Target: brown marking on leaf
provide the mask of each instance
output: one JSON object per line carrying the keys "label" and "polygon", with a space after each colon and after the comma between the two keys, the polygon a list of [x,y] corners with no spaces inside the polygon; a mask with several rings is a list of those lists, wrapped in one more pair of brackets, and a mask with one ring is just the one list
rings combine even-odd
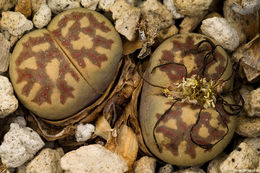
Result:
{"label": "brown marking on leaf", "polygon": [[[205,55],[212,49],[209,45],[210,44],[203,43],[200,47],[199,49],[198,48],[193,39],[196,39],[196,37],[188,36],[183,43],[179,40],[176,40],[176,39],[171,42],[173,45],[171,50],[162,50],[162,56],[159,61],[160,61],[160,64],[171,63],[178,63],[174,61],[174,52],[181,51],[180,57],[185,58],[188,54],[192,54],[195,58],[195,62],[197,66],[197,68],[196,68],[187,74],[187,77],[190,77],[195,74],[196,75],[200,75],[198,74],[202,72],[203,63]],[[216,49],[215,52],[216,60],[218,61],[212,61],[206,65],[205,74],[205,78],[209,81],[210,79],[214,80],[218,80],[224,72],[225,70],[226,64],[226,60],[224,56],[222,55],[218,49]],[[185,69],[181,66],[180,66],[172,64],[170,65],[160,67],[161,71],[165,72],[171,81],[176,82],[177,82],[184,77],[185,77]],[[215,63],[221,63],[215,67],[215,72],[210,74],[208,72],[211,66],[215,65]],[[193,51],[200,50],[204,50],[206,51],[199,52],[195,52]],[[183,60],[179,61],[181,62],[177,62],[183,64]]]}
{"label": "brown marking on leaf", "polygon": [[[105,22],[100,22],[96,19],[92,13],[88,12],[89,13],[78,12],[74,12],[70,14],[65,16],[58,24],[59,28],[51,32],[60,40],[62,44],[71,54],[72,58],[76,60],[76,62],[83,68],[87,67],[85,61],[84,63],[84,58],[88,58],[93,64],[100,68],[101,68],[101,66],[102,62],[107,61],[107,55],[98,53],[96,50],[98,47],[102,47],[106,49],[111,49],[112,43],[115,42],[111,39],[107,39],[104,37],[97,35],[96,30],[100,30],[105,33],[111,31],[110,28],[105,25]],[[92,38],[93,46],[93,47],[88,49],[84,48],[82,48],[79,50],[73,49],[71,42],[75,41],[79,39],[79,34],[80,32],[84,33]],[[74,22],[70,28],[69,27],[68,33],[64,38],[61,33],[63,27],[65,27],[69,21],[73,21]],[[83,17],[87,17],[90,25],[86,27],[80,27],[80,21]]]}
{"label": "brown marking on leaf", "polygon": [[[179,146],[182,141],[186,141],[186,146],[185,153],[189,155],[192,159],[196,159],[196,153],[195,148],[199,146],[194,143],[191,139],[190,135],[193,124],[189,125],[184,122],[182,118],[182,107],[188,104],[184,103],[177,102],[164,118],[162,120],[165,124],[168,120],[172,119],[176,120],[176,122],[178,129],[173,129],[167,126],[159,124],[156,129],[156,133],[161,133],[171,141],[165,144],[159,144],[171,151],[173,155],[178,156],[179,154]],[[224,131],[217,128],[211,126],[209,122],[212,118],[210,113],[206,112],[202,112],[200,121],[193,129],[193,139],[202,144],[210,144],[221,138],[225,133]],[[219,122],[219,126],[225,128],[223,121],[230,122],[229,117],[223,110],[219,110],[220,113],[217,119]],[[211,135],[205,138],[199,135],[199,131],[202,126],[206,127]],[[192,109],[200,110],[200,106],[194,105]],[[159,119],[162,115],[158,113],[156,116]],[[216,106],[220,109],[221,105],[217,104]],[[167,104],[171,105],[172,103],[168,102]],[[199,112],[196,116],[196,119],[199,115]],[[222,115],[223,119],[220,119]],[[206,152],[210,150],[205,150]]]}
{"label": "brown marking on leaf", "polygon": [[[16,69],[18,76],[16,83],[20,83],[23,81],[27,81],[26,85],[22,89],[22,95],[27,96],[29,95],[31,90],[33,89],[33,85],[36,83],[40,84],[40,88],[39,90],[31,101],[39,105],[43,104],[45,102],[51,105],[51,95],[55,86],[60,90],[60,101],[63,105],[69,97],[74,98],[72,91],[75,89],[71,86],[69,86],[65,80],[65,74],[70,73],[75,80],[79,82],[79,77],[75,70],[70,67],[70,62],[64,56],[56,46],[50,35],[45,33],[43,37],[30,37],[27,41],[22,44],[22,50],[16,61],[15,60],[16,65]],[[46,72],[46,66],[54,59],[59,60],[59,76],[55,84],[53,81],[52,81]],[[35,57],[37,69],[32,69],[27,67],[23,69],[19,68],[22,62],[33,57]],[[45,43],[49,43],[49,49],[47,50],[35,52],[32,49],[32,47]]]}

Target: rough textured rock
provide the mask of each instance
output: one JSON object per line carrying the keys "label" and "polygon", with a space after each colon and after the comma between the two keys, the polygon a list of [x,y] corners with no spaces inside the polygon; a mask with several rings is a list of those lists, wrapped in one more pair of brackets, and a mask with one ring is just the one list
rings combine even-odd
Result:
{"label": "rough textured rock", "polygon": [[1,24],[1,28],[5,29],[3,30],[8,30],[9,33],[15,36],[18,36],[22,34],[26,31],[28,31],[32,29],[33,27],[33,23],[29,20],[27,20],[25,16],[18,12],[14,12],[8,11],[9,12],[4,12],[2,13]]}
{"label": "rough textured rock", "polygon": [[136,162],[134,166],[134,172],[137,173],[155,173],[156,161],[154,158],[146,156],[144,156],[137,161]]}
{"label": "rough textured rock", "polygon": [[242,0],[240,4],[236,3],[234,3],[231,7],[231,9],[235,12],[240,14],[243,15],[251,14],[257,11],[260,7],[260,1],[258,0]]}
{"label": "rough textured rock", "polygon": [[86,141],[91,138],[91,137],[95,130],[95,126],[91,124],[79,124],[76,129],[75,138],[76,136],[76,141],[78,142],[82,142]]}
{"label": "rough textured rock", "polygon": [[241,143],[240,143],[234,151],[232,151],[224,162],[220,164],[220,171],[224,173],[231,172],[238,172],[241,170],[246,170],[250,171],[251,170],[255,170],[257,167],[259,162],[259,158],[258,153],[247,144],[248,143],[243,142]]}
{"label": "rough textured rock", "polygon": [[60,164],[60,160],[64,153],[62,148],[59,148],[55,150],[49,148],[45,148],[47,149],[44,149],[31,161],[27,164],[26,169],[26,173],[44,173],[42,172],[49,173],[61,173],[63,172],[61,167]]}
{"label": "rough textured rock", "polygon": [[51,18],[51,9],[45,4],[43,5],[42,5],[38,11],[36,13],[33,18],[33,22],[35,27],[39,28],[43,28],[44,27],[50,22]]}
{"label": "rough textured rock", "polygon": [[41,6],[47,4],[46,0],[31,0],[32,8],[32,13],[34,14],[39,10]]}
{"label": "rough textured rock", "polygon": [[33,158],[34,154],[44,146],[44,143],[38,134],[30,128],[28,127],[21,127],[17,124],[15,123],[11,123],[10,128],[10,130],[5,134],[3,143],[1,144],[0,149],[0,156],[2,160],[3,164],[4,164],[8,167],[10,167],[14,168],[20,166],[30,159]]}
{"label": "rough textured rock", "polygon": [[79,2],[76,0],[47,0],[47,3],[51,10],[54,14],[57,14],[61,12],[69,9],[76,8],[80,7],[80,2]]}
{"label": "rough textured rock", "polygon": [[114,4],[116,0],[100,0],[99,3],[99,8],[103,9],[105,11],[110,11],[110,7]]}
{"label": "rough textured rock", "polygon": [[245,111],[247,112],[248,116],[260,116],[260,88],[253,90],[249,88],[243,87],[240,91],[241,94],[245,102],[244,107]]}
{"label": "rough textured rock", "polygon": [[94,145],[83,146],[76,150],[74,150],[65,154],[61,159],[61,166],[63,170],[67,173],[73,173],[78,172],[78,173],[82,172],[87,173],[99,172],[106,173],[122,173],[127,171],[128,169],[127,165],[119,156],[112,152],[108,150],[102,146],[98,144],[92,144]]}
{"label": "rough textured rock", "polygon": [[191,168],[180,170],[173,173],[205,173],[205,171],[203,171],[203,170],[199,168],[191,167]]}
{"label": "rough textured rock", "polygon": [[184,15],[193,16],[199,15],[207,10],[211,4],[213,0],[174,0],[175,7],[176,7],[179,13]]}
{"label": "rough textured rock", "polygon": [[174,4],[174,0],[163,0],[163,3],[166,7],[172,14],[174,19],[177,19],[185,17],[184,16],[184,15],[181,14],[177,12],[177,10]]}
{"label": "rough textured rock", "polygon": [[260,136],[260,117],[249,117],[245,115],[241,115],[238,117],[237,124],[236,133],[238,133],[240,135],[248,137],[256,137]]}
{"label": "rough textured rock", "polygon": [[228,155],[227,155],[223,153],[221,154],[217,157],[211,161],[210,162],[207,168],[207,173],[220,173],[220,164],[226,159]]}
{"label": "rough textured rock", "polygon": [[16,1],[12,0],[0,0],[0,12],[5,11],[7,11],[13,7],[14,7],[14,6],[16,3]]}
{"label": "rough textured rock", "polygon": [[29,17],[31,16],[32,11],[31,4],[31,0],[18,0],[17,3],[17,5],[15,7],[15,12],[19,12],[28,18]]}
{"label": "rough textured rock", "polygon": [[86,8],[93,10],[95,10],[99,2],[99,0],[81,0],[81,5]]}
{"label": "rough textured rock", "polygon": [[139,20],[141,12],[140,9],[137,8],[130,5],[124,0],[118,0],[110,7],[110,11],[111,9],[113,19],[116,20],[115,25],[116,30],[121,34],[125,36],[128,40],[134,40],[136,35],[136,30]]}
{"label": "rough textured rock", "polygon": [[202,21],[201,29],[204,34],[213,38],[220,43],[220,45],[227,49],[231,51],[235,50],[238,47],[239,43],[239,38],[238,34],[234,28],[230,25],[226,19],[218,17],[214,17],[212,18],[206,19]]}
{"label": "rough textured rock", "polygon": [[2,74],[2,73],[7,71],[9,63],[9,59],[10,55],[9,51],[10,49],[10,42],[6,39],[2,33],[0,33],[0,46],[1,44],[0,51],[0,74]]}
{"label": "rough textured rock", "polygon": [[260,27],[258,23],[259,23],[258,19],[259,20],[257,12],[250,14],[246,15],[242,15],[238,13],[237,13],[231,8],[235,5],[233,4],[240,4],[241,0],[226,0],[224,3],[223,10],[224,16],[228,22],[232,25],[232,27],[236,29],[237,32],[239,37],[240,43],[243,43],[247,41],[247,39],[250,40],[255,37],[255,36],[259,31]]}
{"label": "rough textured rock", "polygon": [[166,165],[160,168],[158,172],[159,173],[173,173],[174,169],[172,165],[170,164],[166,164]]}
{"label": "rough textured rock", "polygon": [[18,101],[14,95],[12,86],[8,78],[0,75],[0,118],[4,118],[6,116],[14,112],[18,107]]}

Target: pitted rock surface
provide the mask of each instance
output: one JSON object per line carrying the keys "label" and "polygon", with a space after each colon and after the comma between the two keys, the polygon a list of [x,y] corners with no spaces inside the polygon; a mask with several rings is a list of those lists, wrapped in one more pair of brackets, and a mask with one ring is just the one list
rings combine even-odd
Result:
{"label": "pitted rock surface", "polygon": [[122,49],[122,44],[119,36],[114,29],[111,23],[103,16],[96,12],[80,8],[67,11],[59,14],[52,20],[47,29],[36,30],[25,35],[17,44],[13,52],[10,64],[10,76],[16,93],[23,104],[38,116],[49,119],[62,119],[74,114],[97,99],[104,90],[105,90],[112,80],[121,57]]}

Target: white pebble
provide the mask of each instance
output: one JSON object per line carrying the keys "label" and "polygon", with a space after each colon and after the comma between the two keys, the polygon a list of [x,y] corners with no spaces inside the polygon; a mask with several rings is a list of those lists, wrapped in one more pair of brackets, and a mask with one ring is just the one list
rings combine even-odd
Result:
{"label": "white pebble", "polygon": [[201,29],[204,34],[213,38],[220,43],[220,45],[227,49],[231,51],[235,50],[239,45],[239,37],[236,30],[231,26],[225,18],[217,17],[212,17],[214,18],[209,18],[202,21]]}
{"label": "white pebble", "polygon": [[62,169],[69,173],[75,172],[80,173],[91,173],[95,172],[106,173],[122,173],[127,171],[128,169],[127,164],[116,154],[98,144],[92,144],[94,145],[83,146],[76,150],[74,150],[65,154],[61,159],[61,165]]}
{"label": "white pebble", "polygon": [[61,173],[63,172],[61,167],[60,164],[60,160],[64,153],[62,148],[59,148],[55,150],[49,148],[45,148],[47,149],[44,149],[31,161],[27,164],[26,169],[26,173]]}
{"label": "white pebble", "polygon": [[21,35],[26,31],[28,31],[32,29],[33,27],[33,23],[29,20],[22,14],[20,12],[16,12],[8,11],[9,12],[4,12],[2,13],[1,24],[1,28],[5,29],[3,30],[8,30],[9,33],[15,36],[17,36]]}
{"label": "white pebble", "polygon": [[4,164],[8,167],[14,168],[22,165],[27,161],[33,158],[34,154],[44,146],[44,143],[38,134],[30,128],[28,127],[21,127],[17,124],[15,123],[11,123],[10,128],[10,130],[5,134],[3,143],[1,144],[0,149],[0,156],[2,160],[3,164]]}
{"label": "white pebble", "polygon": [[27,123],[24,117],[22,116],[16,116],[18,117],[14,117],[14,120],[13,118],[12,123],[16,123],[17,124],[21,127],[26,127]]}
{"label": "white pebble", "polygon": [[0,118],[4,118],[6,116],[14,112],[18,107],[18,101],[14,95],[13,92],[13,88],[7,77],[3,76],[0,75]]}
{"label": "white pebble", "polygon": [[48,5],[53,13],[56,14],[60,13],[61,12],[69,9],[76,8],[80,7],[80,2],[79,2],[76,0],[48,0]]}
{"label": "white pebble", "polygon": [[99,0],[81,0],[81,5],[84,7],[88,9],[95,10],[96,10],[96,8],[99,2]]}
{"label": "white pebble", "polygon": [[78,142],[82,142],[86,141],[91,138],[91,137],[95,130],[95,126],[91,124],[79,124],[76,129],[75,138],[76,136],[76,141]]}
{"label": "white pebble", "polygon": [[42,5],[38,11],[36,13],[33,18],[33,22],[35,27],[39,28],[43,28],[44,27],[50,22],[51,18],[51,9],[45,4],[43,5]]}

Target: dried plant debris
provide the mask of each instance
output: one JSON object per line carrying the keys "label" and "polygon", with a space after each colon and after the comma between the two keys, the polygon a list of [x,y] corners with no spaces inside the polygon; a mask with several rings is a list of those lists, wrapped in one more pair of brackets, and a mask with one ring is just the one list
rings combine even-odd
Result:
{"label": "dried plant debris", "polygon": [[258,33],[258,35],[251,40],[251,41],[246,44],[243,45],[236,50],[232,55],[233,59],[238,62],[238,61],[241,62],[242,68],[243,68],[248,81],[251,82],[252,82],[259,77],[260,73],[260,53],[259,49],[260,45],[260,36]]}

